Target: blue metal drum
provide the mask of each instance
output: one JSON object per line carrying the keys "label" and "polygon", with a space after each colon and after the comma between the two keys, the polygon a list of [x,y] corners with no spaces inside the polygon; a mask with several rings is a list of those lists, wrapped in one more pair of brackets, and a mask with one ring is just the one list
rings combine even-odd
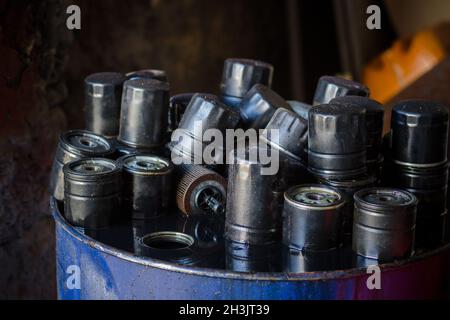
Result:
{"label": "blue metal drum", "polygon": [[[368,290],[367,281],[370,275],[364,267],[345,270],[295,273],[286,272],[258,273],[243,273],[171,263],[150,258],[140,257],[97,241],[81,233],[66,222],[59,211],[56,201],[51,199],[51,208],[56,224],[56,248],[58,295],[59,299],[243,299],[274,299],[278,300],[301,299],[427,299],[447,297],[450,248],[450,244],[430,252],[416,256],[404,261],[380,266],[381,272],[381,289]],[[69,285],[74,276],[79,276],[79,286]]]}

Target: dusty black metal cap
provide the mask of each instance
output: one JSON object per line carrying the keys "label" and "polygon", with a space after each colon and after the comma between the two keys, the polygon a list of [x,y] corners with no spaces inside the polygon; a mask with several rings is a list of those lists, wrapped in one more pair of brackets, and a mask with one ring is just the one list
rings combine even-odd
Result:
{"label": "dusty black metal cap", "polygon": [[160,146],[164,144],[167,129],[169,100],[169,85],[165,82],[152,79],[137,79],[125,81],[124,90],[122,100],[121,120],[118,141],[126,145],[137,148],[150,148]]}
{"label": "dusty black metal cap", "polygon": [[239,107],[243,125],[248,128],[259,129],[265,128],[265,127],[269,122],[275,112],[278,108],[282,108],[292,110],[289,104],[279,95],[268,87],[263,85],[257,84],[245,95]]}
{"label": "dusty black metal cap", "polygon": [[333,99],[342,96],[354,95],[368,97],[370,93],[369,89],[365,86],[357,82],[338,77],[328,76],[324,76],[319,79],[317,87],[314,96],[313,105],[317,105],[329,103]]}
{"label": "dusty black metal cap", "polygon": [[438,165],[447,162],[448,128],[448,110],[446,106],[436,102],[421,100],[402,101],[393,107],[391,123],[392,137],[392,159],[400,164],[416,166]]}
{"label": "dusty black metal cap", "polygon": [[255,60],[234,58],[225,59],[221,85],[221,91],[223,95],[242,98],[255,84],[262,84],[270,87],[272,82],[273,72],[273,66],[265,62]]}
{"label": "dusty black metal cap", "polygon": [[105,72],[101,73],[96,73],[89,76],[85,79],[85,124],[87,130],[110,137],[118,135],[119,127],[120,110],[122,90],[123,83],[126,79],[123,74],[114,72]]}

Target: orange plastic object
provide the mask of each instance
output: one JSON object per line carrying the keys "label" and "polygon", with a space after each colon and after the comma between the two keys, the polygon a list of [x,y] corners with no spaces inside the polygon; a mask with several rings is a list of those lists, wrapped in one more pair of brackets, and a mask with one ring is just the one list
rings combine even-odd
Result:
{"label": "orange plastic object", "polygon": [[431,69],[444,59],[446,55],[446,50],[436,34],[431,30],[420,32],[411,38],[394,42],[393,46],[371,62],[366,66],[363,72],[363,81],[371,90],[371,97],[383,103],[387,102],[402,90]]}

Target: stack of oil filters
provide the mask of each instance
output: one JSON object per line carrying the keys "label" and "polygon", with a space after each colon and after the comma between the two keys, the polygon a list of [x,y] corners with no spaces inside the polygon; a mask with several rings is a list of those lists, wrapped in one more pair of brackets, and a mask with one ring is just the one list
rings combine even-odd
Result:
{"label": "stack of oil filters", "polygon": [[[268,63],[246,59],[226,59],[219,94],[201,93],[186,93],[170,96],[167,74],[163,70],[145,69],[124,74],[112,72],[89,75],[85,81],[85,110],[86,130],[70,131],[61,135],[51,174],[50,193],[60,204],[67,221],[88,235],[125,223],[133,229],[135,254],[191,265],[200,265],[219,243],[223,243],[225,264],[230,270],[246,272],[285,270],[290,272],[316,270],[321,263],[339,260],[339,250],[350,248],[357,256],[383,261],[407,258],[420,248],[433,248],[442,244],[445,227],[448,172],[447,159],[448,109],[440,104],[426,101],[404,101],[393,108],[391,134],[382,146],[384,107],[370,98],[370,91],[363,84],[337,77],[325,76],[319,79],[313,102],[287,101],[271,89],[274,68]],[[225,138],[216,142],[211,152],[211,130]],[[287,268],[280,267],[281,261],[287,260]],[[234,134],[228,142],[230,128]]]}

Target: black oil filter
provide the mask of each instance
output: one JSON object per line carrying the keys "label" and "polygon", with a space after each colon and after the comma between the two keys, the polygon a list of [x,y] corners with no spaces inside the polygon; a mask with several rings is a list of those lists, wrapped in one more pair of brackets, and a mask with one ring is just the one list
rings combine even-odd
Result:
{"label": "black oil filter", "polygon": [[248,91],[256,84],[261,84],[270,88],[271,86],[273,74],[273,66],[265,62],[255,60],[235,58],[225,59],[220,90],[221,88],[221,100],[229,106],[237,107]]}
{"label": "black oil filter", "polygon": [[49,191],[57,200],[62,201],[64,198],[64,185],[63,168],[64,164],[77,159],[92,157],[112,157],[114,152],[114,148],[110,141],[102,136],[88,131],[76,130],[72,130],[60,135],[59,142],[54,159],[50,178]]}
{"label": "black oil filter", "polygon": [[131,147],[144,149],[153,148],[161,146],[165,143],[167,128],[169,101],[169,86],[167,83],[152,79],[136,79],[126,81],[123,90],[120,130],[118,141],[123,144]]}
{"label": "black oil filter", "polygon": [[357,176],[366,172],[366,136],[365,109],[349,105],[343,105],[327,104],[313,107],[309,112],[308,163],[309,168],[314,174],[319,175],[325,178],[340,177],[352,177]]}
{"label": "black oil filter", "polygon": [[283,244],[287,246],[298,250],[313,251],[325,251],[337,248],[341,245],[341,229],[346,196],[337,190],[321,185],[299,185],[291,188],[285,192],[284,197],[283,226]]}
{"label": "black oil filter", "polygon": [[161,215],[168,214],[171,208],[171,203],[173,202],[174,180],[174,167],[168,159],[163,158],[152,155],[138,154],[121,157],[118,161],[122,169],[122,182],[123,180],[122,194],[124,209],[128,212],[132,212],[133,219],[149,219]]}
{"label": "black oil filter", "polygon": [[114,72],[105,72],[90,75],[85,80],[85,123],[86,129],[95,133],[103,135],[107,137],[114,137],[118,135],[119,130],[122,90],[124,81],[127,79],[123,74]]}
{"label": "black oil filter", "polygon": [[290,105],[279,95],[268,87],[263,85],[258,84],[251,88],[251,89],[244,97],[239,105],[242,125],[246,128],[261,129],[265,128],[268,123],[277,109],[280,108],[291,110]]}
{"label": "black oil filter", "polygon": [[416,215],[418,201],[413,194],[399,189],[381,188],[369,188],[357,192],[354,197],[355,205],[354,214],[353,237],[353,250],[359,255],[369,258],[387,262],[397,259],[409,257],[413,253],[415,235]]}
{"label": "black oil filter", "polygon": [[369,89],[360,83],[342,78],[338,77],[330,76],[322,76],[319,80],[316,89],[313,101],[313,106],[318,105],[330,103],[330,101],[337,97],[353,95],[351,96],[359,96],[368,97],[370,93]]}
{"label": "black oil filter", "polygon": [[124,217],[120,217],[121,191],[121,176],[120,167],[115,161],[102,158],[87,158],[70,162],[64,166],[64,213],[67,220],[74,226],[89,229],[97,229],[111,226],[115,222]]}

